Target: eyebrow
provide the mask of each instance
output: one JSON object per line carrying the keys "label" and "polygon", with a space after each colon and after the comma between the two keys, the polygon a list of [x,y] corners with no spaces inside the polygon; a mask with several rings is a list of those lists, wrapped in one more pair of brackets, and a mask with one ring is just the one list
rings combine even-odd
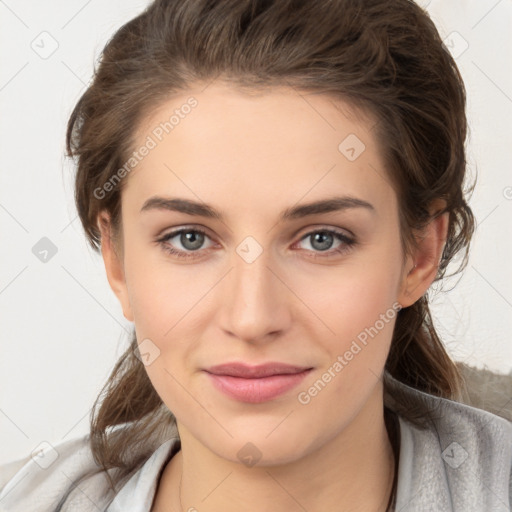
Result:
{"label": "eyebrow", "polygon": [[[376,213],[374,206],[368,202],[358,198],[349,196],[342,196],[312,202],[295,206],[284,210],[280,215],[280,221],[288,221],[315,215],[358,208],[366,209],[372,213]],[[154,210],[166,210],[179,212],[191,215],[214,219],[224,222],[224,215],[213,207],[208,204],[182,198],[171,198],[154,196],[145,201],[141,209],[141,213],[145,211]]]}

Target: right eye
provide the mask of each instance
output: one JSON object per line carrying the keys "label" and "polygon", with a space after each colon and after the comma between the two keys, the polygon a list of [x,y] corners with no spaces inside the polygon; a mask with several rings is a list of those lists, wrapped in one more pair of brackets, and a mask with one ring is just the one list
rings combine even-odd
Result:
{"label": "right eye", "polygon": [[[164,236],[158,239],[157,241],[165,252],[181,258],[194,258],[199,256],[193,253],[200,253],[200,248],[204,244],[205,237],[209,238],[205,231],[197,228],[180,228],[164,235]],[[168,243],[173,239],[179,236],[178,241],[184,249],[176,249],[173,244]]]}

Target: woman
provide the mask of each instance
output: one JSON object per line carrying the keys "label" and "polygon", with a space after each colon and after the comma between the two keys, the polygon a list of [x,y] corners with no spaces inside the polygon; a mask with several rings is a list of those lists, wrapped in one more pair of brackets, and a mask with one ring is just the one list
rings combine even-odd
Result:
{"label": "woman", "polygon": [[135,333],[95,405],[90,436],[59,445],[31,459],[3,485],[0,501],[5,510],[256,511],[328,510],[509,511],[512,455],[512,424],[504,418],[464,404],[464,380],[436,333],[429,312],[428,289],[444,277],[449,262],[462,253],[462,270],[475,222],[464,191],[466,122],[464,84],[429,15],[411,1],[173,1],[157,1],[118,31],[106,47],[92,83],[74,109],[68,124],[67,151],[77,159],[76,205],[90,245],[103,255],[108,281]]}

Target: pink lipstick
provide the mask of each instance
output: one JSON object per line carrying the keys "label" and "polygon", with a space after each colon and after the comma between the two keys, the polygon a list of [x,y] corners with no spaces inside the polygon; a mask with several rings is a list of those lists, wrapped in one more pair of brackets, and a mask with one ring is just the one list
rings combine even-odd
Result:
{"label": "pink lipstick", "polygon": [[216,388],[230,397],[243,402],[254,403],[259,403],[271,400],[283,394],[298,385],[311,371],[312,367],[300,367],[282,363],[272,362],[256,366],[252,366],[242,363],[230,363],[214,366],[205,370]]}

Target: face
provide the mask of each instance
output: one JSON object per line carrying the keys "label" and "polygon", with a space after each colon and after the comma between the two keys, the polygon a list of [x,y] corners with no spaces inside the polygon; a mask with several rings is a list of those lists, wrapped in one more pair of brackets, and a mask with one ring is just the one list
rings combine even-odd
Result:
{"label": "face", "polygon": [[[221,458],[240,461],[240,449],[254,450],[261,464],[285,463],[307,455],[356,425],[358,420],[383,407],[381,378],[399,305],[410,306],[428,286],[434,275],[401,252],[397,199],[372,132],[373,122],[349,105],[324,95],[301,95],[288,87],[251,95],[216,82],[205,89],[197,87],[169,100],[145,118],[135,136],[140,158],[127,177],[122,194],[123,253],[118,261],[107,241],[101,244],[111,287],[117,292],[125,317],[134,322],[150,382],[177,419],[179,428]],[[249,366],[276,362],[293,366],[293,375],[245,379],[214,375],[208,370],[225,363],[242,363]],[[368,428],[368,422],[359,421],[359,428]]]}

